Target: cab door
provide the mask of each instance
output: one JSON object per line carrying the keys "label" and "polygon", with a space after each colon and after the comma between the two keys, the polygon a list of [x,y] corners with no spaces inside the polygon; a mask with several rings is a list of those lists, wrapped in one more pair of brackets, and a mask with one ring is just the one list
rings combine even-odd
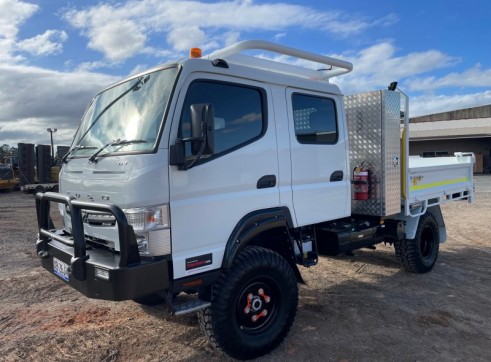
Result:
{"label": "cab door", "polygon": [[350,179],[348,167],[348,152],[343,110],[341,106],[342,100],[340,96],[287,88],[286,93],[286,99],[289,121],[292,176],[292,193],[295,215],[298,226],[302,226],[344,217],[350,215]]}
{"label": "cab door", "polygon": [[[190,75],[185,81],[179,96],[172,126],[170,144],[175,144],[177,138],[191,138],[190,106],[197,104],[212,104],[214,112],[214,152],[210,155],[203,155],[191,169],[179,170],[177,166],[169,166],[172,245],[174,278],[180,278],[221,267],[225,246],[234,229],[242,218],[253,211],[279,206],[278,171],[278,160],[276,146],[276,137],[270,92],[268,86],[257,82],[217,75],[207,74],[205,78],[196,73]],[[195,159],[191,145],[186,143],[185,155],[188,164]]]}

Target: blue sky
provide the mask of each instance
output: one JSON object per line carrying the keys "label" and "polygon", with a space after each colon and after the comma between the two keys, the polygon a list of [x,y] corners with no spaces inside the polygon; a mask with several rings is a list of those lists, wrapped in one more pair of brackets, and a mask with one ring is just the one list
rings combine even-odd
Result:
{"label": "blue sky", "polygon": [[306,2],[291,0],[279,1],[239,0],[235,1],[135,0],[106,1],[0,0],[0,134],[0,144],[15,145],[19,142],[49,143],[48,127],[59,129],[54,135],[55,144],[69,145],[87,103],[96,92],[123,77],[152,66],[185,57],[190,46],[199,46],[207,53],[240,40],[263,39],[351,61],[354,65],[354,71],[333,79],[346,94],[384,88],[394,79],[411,98],[411,115],[415,116],[487,104],[491,104],[491,2],[484,0],[453,1],[449,0],[414,1],[380,0],[359,0],[341,1],[313,0]]}

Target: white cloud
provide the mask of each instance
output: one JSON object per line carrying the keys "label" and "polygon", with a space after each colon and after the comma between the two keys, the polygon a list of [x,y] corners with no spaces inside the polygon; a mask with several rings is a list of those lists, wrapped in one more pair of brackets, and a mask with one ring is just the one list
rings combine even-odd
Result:
{"label": "white cloud", "polygon": [[416,78],[410,79],[407,83],[409,90],[416,91],[423,91],[434,90],[443,88],[458,87],[491,87],[491,69],[482,69],[480,64],[475,65],[475,66],[460,73],[456,72],[453,72],[442,77],[438,78],[434,76],[423,78]]}
{"label": "white cloud", "polygon": [[205,43],[207,37],[204,31],[197,26],[190,25],[186,27],[180,27],[170,30],[167,37],[167,42],[174,45],[174,49],[180,52],[185,51],[193,47],[197,44],[201,44]]}
{"label": "white cloud", "polygon": [[373,21],[372,25],[375,26],[382,26],[387,27],[395,24],[398,23],[399,19],[397,15],[392,13],[380,19]]}
{"label": "white cloud", "polygon": [[105,58],[113,62],[122,62],[144,49],[147,38],[145,30],[139,23],[139,19],[140,14],[128,8],[123,8],[113,7],[109,5],[98,5],[87,10],[77,11],[73,9],[67,11],[64,15],[63,18],[76,28],[81,29],[82,34],[89,38],[88,48],[98,51],[104,54]]}
{"label": "white cloud", "polygon": [[107,59],[123,61],[148,48],[145,43],[150,34],[162,34],[171,48],[181,53],[194,45],[212,49],[229,44],[230,37],[223,37],[224,30],[237,40],[242,32],[261,30],[281,32],[291,28],[317,29],[341,36],[353,35],[374,26],[384,26],[397,20],[395,16],[389,15],[384,18],[370,21],[353,15],[340,12],[320,12],[307,6],[295,5],[280,2],[276,3],[258,3],[248,0],[205,2],[182,0],[147,0],[137,1],[131,0],[123,3],[101,4],[83,10],[69,9],[63,18],[89,39],[88,44],[89,48],[102,52]]}
{"label": "white cloud", "polygon": [[134,21],[122,19],[108,22],[90,31],[90,40],[88,44],[89,48],[103,52],[108,59],[112,61],[123,61],[134,55],[144,47],[146,39],[145,34],[139,30]]}
{"label": "white cloud", "polygon": [[460,58],[450,56],[437,50],[430,50],[409,53],[401,56],[397,56],[397,50],[391,42],[382,42],[360,51],[353,55],[341,56],[354,64],[353,72],[335,78],[334,82],[338,84],[346,95],[376,89],[384,89],[393,81],[398,81],[400,88],[410,95],[410,113],[411,117],[482,105],[491,103],[491,91],[487,91],[469,94],[448,95],[434,94],[435,89],[458,87],[491,87],[491,69],[483,69],[478,65],[462,72],[453,72],[439,78],[433,76],[429,77],[420,76],[426,73],[454,66],[460,62]]}
{"label": "white cloud", "polygon": [[[92,70],[105,67],[123,67],[126,60],[139,54],[165,58],[177,58],[193,46],[200,46],[206,53],[231,44],[257,31],[268,32],[265,36],[278,41],[290,33],[313,29],[327,38],[329,34],[336,38],[356,35],[376,27],[387,27],[399,22],[397,16],[392,13],[378,19],[336,11],[320,11],[305,5],[296,5],[278,1],[228,0],[224,1],[158,0],[133,0],[111,1],[92,6],[76,1],[78,8],[65,9],[62,17],[87,39],[87,47],[103,54],[103,59],[83,58],[84,62],[76,65],[72,59],[66,62],[74,72],[70,73],[51,71],[35,67],[11,65],[18,61],[28,62],[21,55],[25,52],[41,56],[60,53],[69,35],[63,31],[51,29],[29,39],[18,39],[19,29],[29,18],[39,10],[39,6],[18,0],[0,0],[0,112],[0,126],[2,137],[15,143],[19,140],[45,143],[46,127],[58,127],[57,138],[64,143],[69,142],[87,103],[97,92],[117,79]],[[389,39],[360,50],[332,56],[348,60],[354,63],[354,72],[333,79],[346,94],[386,87],[391,81],[398,80],[402,89],[411,92],[411,115],[415,116],[482,104],[491,103],[491,91],[469,94],[445,96],[432,94],[435,89],[454,87],[489,87],[491,83],[491,69],[485,69],[478,65],[472,68],[438,77],[431,77],[426,73],[451,67],[461,60],[434,49],[405,53]],[[282,60],[302,66],[313,66],[300,61],[294,61],[282,56]],[[144,65],[133,65],[130,73],[141,71]],[[161,45],[149,44],[149,39],[161,39]]]}
{"label": "white cloud", "polygon": [[[416,77],[419,75],[455,65],[461,60],[436,50],[431,50],[416,52],[398,56],[396,47],[390,42],[381,42],[352,54],[327,54],[332,57],[347,60],[353,63],[355,69],[350,73],[333,78],[332,82],[338,85],[344,94],[351,94],[378,89],[385,89],[393,81],[398,81],[400,88],[410,95],[410,113],[411,117],[476,106],[476,105],[491,104],[491,91],[486,91],[469,94],[447,95],[437,95],[432,91],[446,87],[491,87],[491,69],[483,69],[479,64],[460,73],[450,73],[440,78],[432,77]],[[260,57],[267,59],[313,69],[317,68],[314,63],[285,56],[269,56],[264,54]]]}
{"label": "white cloud", "polygon": [[0,64],[0,82],[3,86],[0,90],[0,127],[2,127],[2,139],[11,141],[3,143],[15,144],[19,142],[45,142],[46,127],[58,128],[57,139],[65,144],[70,142],[86,105],[97,92],[116,81],[115,77],[102,74],[81,71],[69,73],[47,70],[36,67]]}
{"label": "white cloud", "polygon": [[0,0],[0,61],[11,62],[22,60],[22,57],[13,55],[12,52],[15,46],[16,39],[20,26],[40,8],[36,5],[27,3],[17,0]]}
{"label": "white cloud", "polygon": [[22,41],[17,44],[16,48],[34,55],[49,55],[58,54],[62,51],[63,43],[68,39],[68,35],[64,31],[54,30],[48,30],[44,33],[36,36]]}
{"label": "white cloud", "polygon": [[[356,53],[336,54],[325,54],[329,57],[346,60],[353,64],[353,71],[349,73],[333,78],[333,82],[339,86],[345,94],[349,94],[376,89],[385,88],[393,81],[398,81],[400,85],[407,87],[411,83],[407,81],[408,77],[426,73],[438,69],[451,66],[458,62],[457,58],[448,55],[436,50],[431,50],[420,52],[415,52],[400,56],[396,55],[396,48],[391,41],[385,41],[360,50]],[[267,54],[259,54],[260,57],[282,63],[286,63],[305,68],[318,69],[325,67],[313,62],[281,55],[279,56],[271,56]]]}
{"label": "white cloud", "polygon": [[66,32],[58,30],[48,30],[43,33],[27,39],[21,40],[17,39],[20,27],[35,13],[39,10],[39,6],[18,0],[0,0],[0,62],[13,64],[26,60],[23,56],[17,53],[22,52],[29,53],[37,56],[41,56],[57,54],[61,52],[63,44],[68,38]]}
{"label": "white cloud", "polygon": [[15,38],[18,32],[19,26],[23,23],[37,11],[39,7],[36,5],[27,3],[17,0],[0,0],[0,37],[10,39]]}
{"label": "white cloud", "polygon": [[357,54],[337,55],[333,56],[343,58],[353,63],[354,67],[352,72],[346,75],[336,78],[336,82],[344,88],[349,93],[364,91],[387,86],[391,81],[397,81],[401,84],[409,77],[416,75],[451,66],[457,63],[460,60],[456,58],[436,50],[430,50],[419,52],[413,52],[400,57],[396,55],[396,48],[391,42],[386,41],[361,50]]}
{"label": "white cloud", "polygon": [[282,39],[287,35],[285,32],[280,32],[282,33],[278,33],[273,36],[273,41],[278,42]]}
{"label": "white cloud", "polygon": [[436,50],[429,50],[421,52],[415,52],[407,54],[403,56],[395,56],[396,48],[392,42],[386,41],[361,50],[355,57],[349,59],[356,65],[355,70],[358,74],[367,74],[391,72],[391,76],[397,77],[402,76],[406,77],[415,74],[420,74],[432,70],[446,67],[455,63],[456,59]]}
{"label": "white cloud", "polygon": [[[110,61],[102,60],[104,61],[97,61],[85,62],[79,63],[76,67],[74,71],[77,72],[89,72],[95,69],[97,69],[107,67],[111,67],[115,66],[115,63]],[[68,67],[70,67],[70,64],[67,64]]]}
{"label": "white cloud", "polygon": [[430,114],[443,112],[460,109],[472,107],[479,105],[491,104],[491,91],[485,91],[483,92],[466,94],[450,95],[435,95],[433,96],[423,95],[411,98],[410,107],[410,116],[413,117]]}

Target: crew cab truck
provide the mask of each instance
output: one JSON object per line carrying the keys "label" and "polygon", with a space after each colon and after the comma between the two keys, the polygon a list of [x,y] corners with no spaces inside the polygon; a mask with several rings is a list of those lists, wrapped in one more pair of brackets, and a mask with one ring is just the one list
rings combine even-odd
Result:
{"label": "crew cab truck", "polygon": [[[384,242],[394,244],[396,257],[408,272],[421,273],[431,271],[437,259],[439,244],[446,240],[445,226],[439,204],[447,201],[473,199],[473,154],[460,153],[454,157],[426,159],[408,156],[408,99],[399,91],[391,89],[344,97],[330,79],[352,70],[351,63],[263,41],[243,41],[205,57],[196,56],[149,70],[121,81],[95,96],[86,110],[60,174],[60,193],[49,192],[36,194],[39,229],[37,251],[43,267],[86,296],[106,300],[135,300],[145,304],[155,298],[165,300],[175,315],[198,311],[200,325],[213,345],[234,358],[249,359],[268,353],[284,340],[294,321],[298,300],[297,283],[303,282],[298,266],[314,267],[320,254],[341,254]],[[321,71],[265,59],[249,52],[260,50],[321,64]],[[49,207],[56,202],[65,224],[61,229],[50,228]]]}

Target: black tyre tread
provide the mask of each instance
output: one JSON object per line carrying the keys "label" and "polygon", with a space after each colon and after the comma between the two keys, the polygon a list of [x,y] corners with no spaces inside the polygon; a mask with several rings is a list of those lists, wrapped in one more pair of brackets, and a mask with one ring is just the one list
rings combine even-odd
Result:
{"label": "black tyre tread", "polygon": [[[403,239],[395,242],[394,245],[397,262],[402,263],[402,265],[407,272],[414,273],[426,273],[432,269],[436,261],[438,254],[438,250],[434,259],[430,265],[426,265],[423,261],[420,253],[419,240],[424,229],[428,225],[435,228],[438,236],[438,225],[435,219],[431,213],[425,213],[420,219],[417,231],[414,239]],[[437,241],[436,245],[437,250],[439,246]]]}
{"label": "black tyre tread", "polygon": [[[274,251],[256,246],[245,248],[237,257],[232,266],[229,270],[221,275],[212,292],[212,306],[199,311],[198,315],[200,326],[208,338],[211,344],[217,349],[237,359],[249,359],[257,357],[269,352],[278,346],[289,332],[293,323],[296,314],[298,301],[298,294],[297,279],[293,270],[286,260]],[[294,304],[291,311],[284,320],[284,324],[280,334],[276,338],[260,348],[249,348],[246,346],[240,346],[231,334],[223,331],[223,326],[230,324],[226,312],[230,307],[222,296],[232,294],[234,289],[242,276],[251,271],[263,267],[271,267],[275,269],[285,276],[287,283],[293,287],[293,298],[290,302]]]}
{"label": "black tyre tread", "polygon": [[220,350],[218,351],[224,352],[216,340],[212,325],[212,312],[210,307],[208,307],[198,311],[198,318],[201,330],[204,332],[209,341],[215,349]]}

